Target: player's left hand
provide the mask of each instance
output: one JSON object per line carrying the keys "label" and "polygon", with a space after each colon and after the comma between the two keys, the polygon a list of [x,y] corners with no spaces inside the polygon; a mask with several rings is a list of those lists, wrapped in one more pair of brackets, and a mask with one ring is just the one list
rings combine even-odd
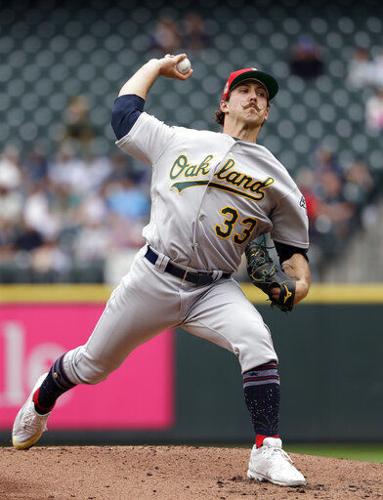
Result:
{"label": "player's left hand", "polygon": [[177,79],[181,80],[185,80],[191,77],[194,70],[191,68],[185,73],[180,72],[177,68],[177,64],[183,60],[187,58],[187,54],[184,53],[176,55],[167,54],[162,58],[158,60],[160,67],[160,72],[159,70],[160,75],[169,78]]}
{"label": "player's left hand", "polygon": [[267,294],[271,302],[271,305],[276,307],[285,312],[293,310],[296,285],[296,280],[288,276],[285,272],[278,268],[271,258],[265,246],[254,241],[250,242],[245,251],[247,260],[247,270],[250,278],[253,284]]}

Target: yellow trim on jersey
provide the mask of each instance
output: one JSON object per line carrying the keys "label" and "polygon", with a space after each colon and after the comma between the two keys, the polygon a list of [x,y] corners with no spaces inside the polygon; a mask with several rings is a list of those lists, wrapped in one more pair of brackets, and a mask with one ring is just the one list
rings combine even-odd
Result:
{"label": "yellow trim on jersey", "polygon": [[[0,304],[37,303],[105,303],[108,299],[112,290],[112,286],[102,285],[74,284],[44,285],[37,284],[33,285],[29,284],[23,285],[0,285]],[[307,304],[383,304],[383,284],[313,284],[309,293],[299,306]],[[255,304],[268,304],[265,294],[249,283],[242,283],[241,287],[248,299]]]}

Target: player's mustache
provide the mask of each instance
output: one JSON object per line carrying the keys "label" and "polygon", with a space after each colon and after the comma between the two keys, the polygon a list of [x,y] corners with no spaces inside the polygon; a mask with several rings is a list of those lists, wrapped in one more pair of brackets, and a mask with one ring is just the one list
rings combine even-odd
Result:
{"label": "player's mustache", "polygon": [[252,107],[258,111],[258,112],[262,110],[261,109],[256,103],[257,102],[252,101],[251,102],[244,106],[244,108],[245,110],[250,108],[251,107]]}

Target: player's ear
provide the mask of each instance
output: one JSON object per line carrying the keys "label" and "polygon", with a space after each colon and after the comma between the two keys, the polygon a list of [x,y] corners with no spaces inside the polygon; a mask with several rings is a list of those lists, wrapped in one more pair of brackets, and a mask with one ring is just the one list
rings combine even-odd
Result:
{"label": "player's ear", "polygon": [[226,100],[221,100],[220,103],[220,110],[225,113],[226,111],[227,113],[228,107],[228,101]]}
{"label": "player's ear", "polygon": [[265,114],[265,118],[264,120],[265,122],[268,118],[270,110],[270,105],[268,101],[266,112]]}

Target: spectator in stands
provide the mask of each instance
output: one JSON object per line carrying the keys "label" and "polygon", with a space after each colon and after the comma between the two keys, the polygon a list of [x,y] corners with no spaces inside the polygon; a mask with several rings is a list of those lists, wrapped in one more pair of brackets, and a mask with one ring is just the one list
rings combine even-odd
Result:
{"label": "spectator in stands", "polygon": [[376,90],[374,95],[369,98],[366,103],[366,120],[367,128],[372,131],[383,131],[383,87]]}
{"label": "spectator in stands", "polygon": [[142,220],[127,219],[114,212],[111,212],[108,217],[108,224],[111,232],[111,236],[113,243],[113,249],[123,249],[140,248],[145,242],[142,235],[143,224]]}
{"label": "spectator in stands", "polygon": [[29,252],[39,247],[44,244],[44,240],[42,234],[33,227],[29,226],[25,221],[22,221],[20,225],[17,227],[17,231],[14,238],[13,247],[16,251],[20,251]]}
{"label": "spectator in stands", "polygon": [[12,147],[7,147],[0,159],[0,222],[15,224],[20,217],[23,203],[22,194],[22,177],[19,165],[19,158],[18,151]]}
{"label": "spectator in stands", "polygon": [[13,224],[17,222],[20,217],[22,209],[23,203],[22,194],[18,190],[10,188],[8,184],[4,182],[4,178],[0,182],[0,221]]}
{"label": "spectator in stands", "polygon": [[69,143],[69,144],[76,152],[82,156],[87,156],[91,149],[91,144],[96,134],[89,117],[89,104],[87,98],[84,96],[80,95],[71,97],[64,115],[64,132],[61,142],[65,144]]}
{"label": "spectator in stands", "polygon": [[210,38],[205,26],[204,20],[201,15],[195,12],[189,12],[184,19],[183,40],[182,45],[186,52],[190,52],[195,53],[203,49],[208,47],[210,44]]}
{"label": "spectator in stands", "polygon": [[313,157],[314,163],[314,171],[317,177],[320,177],[323,173],[328,172],[335,172],[340,178],[342,175],[342,168],[338,160],[336,153],[324,145],[320,145],[316,150]]}
{"label": "spectator in stands", "polygon": [[126,175],[117,182],[112,179],[105,187],[105,197],[107,206],[109,211],[108,220],[112,236],[114,248],[129,248],[140,247],[143,243],[142,230],[148,219],[150,206],[149,199],[145,187],[136,183],[134,172],[130,168],[130,172],[125,170]]}
{"label": "spectator in stands", "polygon": [[78,210],[86,194],[80,194],[67,185],[59,185],[51,184],[49,187],[49,204],[52,215],[57,219],[59,227],[59,236],[62,231],[70,230],[78,226]]}
{"label": "spectator in stands", "polygon": [[24,202],[23,213],[23,217],[26,225],[32,228],[43,235],[44,239],[52,239],[58,235],[60,228],[60,224],[59,215],[53,213],[51,206],[52,201],[52,197],[50,194],[46,183],[41,182],[33,187],[33,188],[27,196]]}
{"label": "spectator in stands", "polygon": [[148,170],[145,165],[144,169],[140,169],[136,168],[133,164],[131,160],[127,155],[121,154],[121,152],[117,152],[111,156],[111,172],[107,180],[107,183],[124,181],[127,179],[134,180],[135,183],[139,184],[143,182],[147,182],[145,178]]}
{"label": "spectator in stands", "polygon": [[49,171],[48,175],[50,180],[55,184],[59,185],[68,186],[74,193],[84,193],[88,191],[92,183],[92,179],[87,169],[87,165],[84,160],[75,155],[75,152],[72,147],[66,144],[58,151],[56,158],[49,166]]}
{"label": "spectator in stands", "polygon": [[[350,223],[351,219],[356,211],[354,205],[344,198],[342,179],[334,172],[328,171],[322,174],[320,185],[317,186],[318,208],[316,223],[316,228],[321,232],[332,232],[338,238],[343,238],[349,234],[351,228]],[[327,230],[323,231],[326,226]]]}
{"label": "spectator in stands", "polygon": [[84,167],[87,173],[89,180],[89,189],[92,191],[97,191],[113,172],[113,167],[112,162],[110,158],[106,156],[101,156],[89,155],[84,163]]}
{"label": "spectator in stands", "polygon": [[152,35],[151,45],[151,49],[155,49],[159,50],[162,54],[171,53],[176,53],[180,50],[181,44],[181,39],[179,35],[176,23],[172,18],[165,16],[158,20]]}
{"label": "spectator in stands", "polygon": [[361,206],[368,202],[368,199],[373,189],[374,185],[373,179],[366,164],[361,161],[354,161],[347,167],[345,174],[345,182],[343,188],[343,194],[346,200],[357,206]]}
{"label": "spectator in stands", "polygon": [[0,264],[7,261],[12,257],[14,250],[14,243],[16,235],[16,229],[13,223],[7,221],[0,216]]}
{"label": "spectator in stands", "polygon": [[107,224],[107,219],[108,211],[105,198],[104,192],[105,188],[102,186],[99,191],[88,194],[82,201],[77,210],[76,222],[81,226],[91,223]]}
{"label": "spectator in stands", "polygon": [[363,48],[357,48],[354,52],[350,61],[348,69],[348,73],[347,80],[349,84],[352,88],[358,89],[362,88],[367,85],[371,85],[374,81],[374,74],[375,72],[374,65],[370,58],[370,55],[367,49]]}
{"label": "spectator in stands", "polygon": [[111,238],[110,228],[96,218],[90,217],[83,224],[74,241],[74,256],[77,261],[81,263],[87,263],[96,261],[100,262],[104,260],[113,246],[113,242]]}
{"label": "spectator in stands", "polygon": [[28,183],[33,184],[45,179],[48,173],[48,161],[46,156],[41,148],[35,145],[32,150],[28,153],[25,160],[22,165],[22,170],[24,178],[26,179]]}
{"label": "spectator in stands", "polygon": [[21,174],[19,153],[17,149],[13,146],[6,146],[3,152],[0,157],[0,182],[2,185],[6,185],[8,189],[14,189],[18,188],[21,184],[22,178]]}
{"label": "spectator in stands", "polygon": [[376,56],[374,57],[373,62],[373,82],[375,86],[379,88],[383,88],[383,49],[380,49]]}
{"label": "spectator in stands", "polygon": [[315,43],[312,38],[306,35],[301,35],[292,50],[292,55],[289,64],[291,73],[299,76],[304,79],[312,79],[317,77],[323,73],[324,69],[324,65],[320,48]]}
{"label": "spectator in stands", "polygon": [[319,267],[322,258],[340,250],[344,244],[344,238],[350,235],[355,227],[356,217],[368,202],[374,187],[373,179],[366,164],[360,161],[353,161],[343,169],[337,160],[336,155],[324,146],[320,146],[317,150],[314,157],[316,161],[314,168],[302,168],[297,172],[296,181],[299,188],[305,197],[308,215],[310,223],[311,259]]}
{"label": "spectator in stands", "polygon": [[111,212],[115,213],[126,219],[133,220],[143,220],[148,216],[150,206],[147,194],[146,194],[142,188],[135,184],[133,179],[126,178],[118,183],[110,183],[106,189],[107,195],[107,205]]}
{"label": "spectator in stands", "polygon": [[31,254],[31,268],[35,276],[37,281],[61,281],[60,276],[68,272],[70,268],[71,264],[69,256],[65,254],[59,246],[57,239],[53,239],[44,241],[44,244],[36,248]]}

